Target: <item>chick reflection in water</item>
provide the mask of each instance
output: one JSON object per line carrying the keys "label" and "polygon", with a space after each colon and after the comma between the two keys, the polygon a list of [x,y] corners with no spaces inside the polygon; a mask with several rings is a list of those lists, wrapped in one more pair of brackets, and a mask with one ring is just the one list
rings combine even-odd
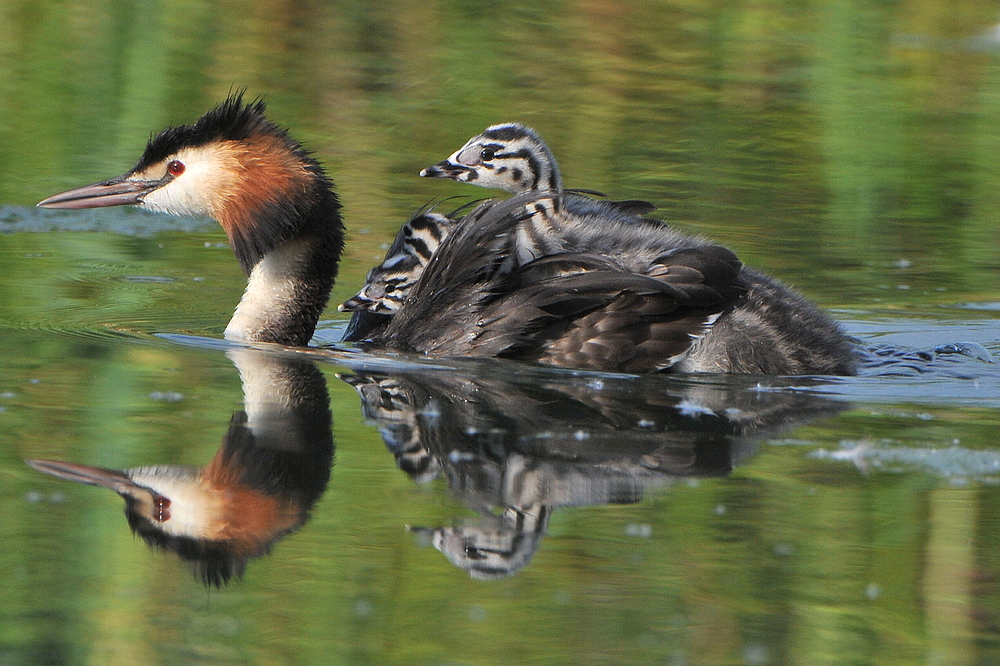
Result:
{"label": "chick reflection in water", "polygon": [[244,572],[248,560],[267,554],[276,542],[307,522],[312,507],[326,489],[333,458],[332,422],[325,378],[312,362],[273,356],[249,350],[236,350],[228,354],[239,369],[244,388],[245,410],[234,414],[220,449],[206,467],[163,465],[138,467],[122,471],[49,460],[27,460],[33,468],[63,479],[105,487],[124,497],[126,518],[132,530],[152,546],[172,552],[194,565],[197,576],[208,585],[221,586]]}
{"label": "chick reflection in water", "polygon": [[481,517],[461,525],[410,528],[474,578],[485,579],[514,575],[529,563],[540,546],[553,510],[565,507],[639,502],[648,488],[666,485],[676,478],[722,476],[754,452],[756,439],[822,415],[834,414],[843,406],[802,390],[764,390],[751,378],[583,377],[523,370],[520,374],[487,363],[474,372],[363,374],[341,376],[359,392],[366,417],[378,423],[381,435],[400,468],[419,483],[444,475],[451,493]]}

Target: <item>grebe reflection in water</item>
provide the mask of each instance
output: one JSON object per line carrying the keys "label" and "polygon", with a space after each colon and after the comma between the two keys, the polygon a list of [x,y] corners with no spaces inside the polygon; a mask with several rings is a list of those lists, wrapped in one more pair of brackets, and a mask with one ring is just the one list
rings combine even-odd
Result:
{"label": "grebe reflection in water", "polygon": [[325,377],[311,361],[287,358],[251,350],[234,350],[229,352],[243,379],[245,410],[234,414],[220,449],[206,466],[156,465],[117,470],[52,460],[27,460],[34,469],[67,480],[108,488],[125,499],[125,512],[130,528],[152,547],[174,553],[194,567],[196,574],[204,583],[218,587],[243,574],[249,560],[268,554],[275,543],[301,527],[308,520],[312,508],[325,491],[330,475],[334,450],[331,413]]}

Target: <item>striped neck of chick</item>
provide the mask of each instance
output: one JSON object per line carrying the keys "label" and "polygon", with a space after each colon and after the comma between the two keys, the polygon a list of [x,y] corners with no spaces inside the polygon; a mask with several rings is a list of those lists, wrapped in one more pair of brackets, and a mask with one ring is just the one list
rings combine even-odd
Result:
{"label": "striped neck of chick", "polygon": [[370,270],[366,277],[366,283],[355,295],[338,306],[338,310],[355,312],[364,311],[380,314],[392,315],[400,309],[436,250],[455,223],[455,219],[451,216],[422,209],[403,225],[381,264]]}
{"label": "striped neck of chick", "polygon": [[541,190],[562,191],[562,183],[557,162],[549,148],[534,130],[520,123],[511,122],[490,126],[482,133],[472,138],[445,160],[422,170],[420,176],[446,178],[483,187],[500,189],[513,193]]}
{"label": "striped neck of chick", "polygon": [[[558,165],[549,148],[534,130],[519,123],[504,123],[489,127],[482,133],[474,137],[447,159],[421,171],[420,176],[450,178],[457,181],[517,193],[540,190],[560,192],[562,187]],[[448,216],[420,211],[402,227],[382,263],[371,270],[359,292],[338,307],[339,311],[366,312],[389,315],[395,314],[403,304],[439,245],[456,224],[455,212]],[[552,197],[545,206],[552,214],[534,214],[531,219],[532,232],[521,245],[539,252],[543,240],[552,234],[556,223],[554,214],[561,204],[562,198]]]}

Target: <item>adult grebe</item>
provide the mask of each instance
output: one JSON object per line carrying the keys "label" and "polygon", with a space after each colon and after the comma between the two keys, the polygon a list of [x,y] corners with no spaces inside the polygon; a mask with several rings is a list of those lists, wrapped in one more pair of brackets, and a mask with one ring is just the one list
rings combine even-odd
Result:
{"label": "adult grebe", "polygon": [[114,470],[55,460],[27,460],[27,465],[57,478],[112,489],[125,500],[128,525],[151,546],[172,552],[193,564],[205,584],[220,586],[233,577],[240,577],[248,561],[268,553],[276,542],[304,524],[327,486],[333,461],[334,445],[327,379],[312,361],[246,349],[232,349],[226,353],[238,368],[243,385],[244,410],[234,414],[218,451],[204,467],[166,464]]}
{"label": "adult grebe", "polygon": [[145,209],[177,215],[202,215],[214,218],[223,227],[240,264],[249,279],[246,290],[226,330],[225,338],[303,346],[309,343],[336,277],[344,234],[339,202],[323,169],[295,140],[265,117],[263,101],[244,105],[241,94],[235,94],[191,125],[167,128],[151,139],[137,165],[121,176],[51,196],[37,205],[44,208],[76,209],[133,204]]}
{"label": "adult grebe", "polygon": [[[563,193],[546,191],[518,195],[505,202],[487,202],[468,215],[440,247],[402,309],[372,340],[376,344],[438,355],[521,358],[559,366],[630,372],[672,370],[788,374],[852,373],[854,353],[837,325],[798,295],[770,279],[746,269],[730,251],[597,201],[567,210]],[[323,170],[293,139],[265,118],[261,101],[245,105],[238,93],[191,125],[167,128],[151,140],[138,164],[123,176],[49,197],[38,205],[48,208],[85,208],[129,204],[166,213],[210,215],[222,225],[248,278],[248,286],[224,335],[231,339],[306,345],[330,294],[344,240],[339,203]]]}

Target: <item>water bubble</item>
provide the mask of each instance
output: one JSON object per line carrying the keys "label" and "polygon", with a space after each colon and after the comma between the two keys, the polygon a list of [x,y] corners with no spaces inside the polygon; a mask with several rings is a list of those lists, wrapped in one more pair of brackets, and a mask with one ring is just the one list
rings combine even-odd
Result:
{"label": "water bubble", "polygon": [[715,416],[715,412],[703,405],[689,400],[682,400],[677,406],[678,412],[683,416],[695,416],[706,415]]}
{"label": "water bubble", "polygon": [[149,398],[153,400],[169,402],[178,402],[183,400],[184,395],[178,392],[169,391],[165,392],[156,391],[149,394]]}
{"label": "water bubble", "polygon": [[369,617],[373,612],[374,608],[371,602],[366,599],[358,599],[354,605],[354,613],[356,617],[363,618]]}
{"label": "water bubble", "polygon": [[754,665],[765,664],[770,662],[770,652],[766,646],[758,645],[753,645],[751,646],[746,646],[743,651],[743,657],[745,662]]}
{"label": "water bubble", "polygon": [[649,538],[652,533],[652,528],[650,524],[646,523],[630,523],[625,526],[624,531],[625,536],[637,538]]}

